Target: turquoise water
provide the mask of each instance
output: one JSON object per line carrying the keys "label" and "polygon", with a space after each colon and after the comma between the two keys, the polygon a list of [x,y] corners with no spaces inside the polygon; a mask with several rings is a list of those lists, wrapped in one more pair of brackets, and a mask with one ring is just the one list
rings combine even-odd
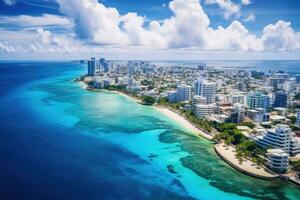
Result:
{"label": "turquoise water", "polygon": [[[280,180],[268,181],[257,179],[247,176],[233,169],[221,160],[214,151],[212,143],[204,139],[198,138],[192,135],[184,128],[162,114],[154,108],[138,104],[129,98],[124,96],[104,91],[96,92],[87,91],[81,88],[80,84],[72,82],[75,77],[83,74],[85,69],[79,66],[61,73],[33,81],[29,81],[14,90],[8,95],[10,99],[18,99],[17,103],[21,105],[20,109],[24,109],[24,113],[31,113],[27,117],[32,121],[37,121],[49,130],[48,138],[56,136],[56,141],[62,142],[64,146],[68,146],[74,139],[83,137],[82,141],[89,140],[84,145],[72,144],[72,148],[76,149],[74,153],[70,152],[70,156],[64,157],[65,163],[80,161],[77,165],[87,162],[86,166],[79,168],[89,174],[84,182],[80,179],[76,180],[78,187],[82,183],[90,183],[91,179],[96,182],[94,186],[100,194],[94,198],[107,194],[101,199],[123,199],[127,197],[131,199],[209,199],[299,199],[300,189]],[[55,180],[61,180],[66,185],[64,181],[70,179],[70,175],[74,176],[74,173],[55,174]],[[76,199],[75,195],[88,194],[95,191],[77,189],[72,194],[72,199]],[[33,127],[29,134],[36,133],[43,136],[39,140],[48,140],[38,128]],[[64,147],[56,147],[56,157],[65,151]],[[104,157],[99,160],[93,158],[98,154]],[[97,147],[92,150],[93,142],[98,142]],[[167,166],[172,166],[175,172],[170,172]],[[122,193],[117,195],[115,187]],[[42,194],[46,195],[51,192],[47,190]],[[65,131],[69,137],[63,136]],[[72,164],[65,166],[72,168]],[[109,178],[109,182],[103,181]],[[116,169],[122,171],[117,173]],[[55,181],[53,186],[59,181]]]}

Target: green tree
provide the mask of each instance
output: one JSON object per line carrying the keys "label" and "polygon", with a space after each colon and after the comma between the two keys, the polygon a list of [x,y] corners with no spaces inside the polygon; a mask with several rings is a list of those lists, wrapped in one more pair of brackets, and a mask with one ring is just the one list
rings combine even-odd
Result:
{"label": "green tree", "polygon": [[142,104],[147,105],[153,105],[156,101],[156,99],[152,97],[148,96],[143,96],[142,100]]}

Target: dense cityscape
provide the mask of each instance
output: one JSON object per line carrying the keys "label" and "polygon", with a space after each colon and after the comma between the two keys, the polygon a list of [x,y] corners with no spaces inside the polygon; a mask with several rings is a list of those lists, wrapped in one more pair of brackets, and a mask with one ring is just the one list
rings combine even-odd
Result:
{"label": "dense cityscape", "polygon": [[78,78],[86,84],[86,89],[91,90],[103,89],[120,92],[136,99],[141,103],[147,105],[154,105],[159,108],[166,108],[170,111],[182,116],[199,129],[199,135],[216,142],[215,149],[219,156],[235,168],[250,175],[261,178],[270,179],[280,177],[287,179],[299,184],[300,158],[300,111],[299,107],[300,93],[300,75],[287,73],[280,71],[266,73],[255,70],[240,68],[218,67],[205,65],[191,66],[162,66],[145,61],[113,61],[93,58],[87,61],[87,75]]}

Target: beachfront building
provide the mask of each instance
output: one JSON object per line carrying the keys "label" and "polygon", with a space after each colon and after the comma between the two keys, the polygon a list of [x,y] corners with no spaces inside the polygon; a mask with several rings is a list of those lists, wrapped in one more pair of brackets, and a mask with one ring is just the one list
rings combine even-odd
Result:
{"label": "beachfront building", "polygon": [[177,92],[175,91],[169,91],[167,96],[168,100],[170,103],[174,103],[178,102],[177,99]]}
{"label": "beachfront building", "polygon": [[95,58],[91,58],[91,60],[88,60],[88,76],[94,76],[96,67],[96,59]]}
{"label": "beachfront building", "polygon": [[294,134],[291,140],[290,150],[290,154],[293,156],[297,156],[295,155],[300,154],[300,138],[295,135]]}
{"label": "beachfront building", "polygon": [[274,95],[274,100],[273,107],[275,108],[280,107],[285,108],[287,107],[287,103],[288,97],[287,93],[286,93],[282,91],[277,91],[279,92],[275,92]]}
{"label": "beachfront building", "polygon": [[207,104],[215,102],[216,88],[217,87],[215,82],[210,82],[206,80],[202,79],[198,79],[200,80],[195,81],[195,95],[197,95],[202,96],[206,98],[206,102]]}
{"label": "beachfront building", "polygon": [[180,102],[187,101],[191,101],[192,93],[192,87],[188,85],[179,85],[177,88],[176,93],[177,91],[177,101]]}
{"label": "beachfront building", "polygon": [[255,91],[251,91],[247,96],[247,104],[250,109],[262,108],[268,110],[270,107],[270,97],[268,95],[264,94],[261,92]]}
{"label": "beachfront building", "polygon": [[283,150],[284,152],[289,153],[290,153],[291,142],[292,138],[292,133],[290,128],[286,125],[279,124],[275,129],[270,129],[261,135],[258,136],[254,138],[258,145],[259,145],[266,148],[268,147],[279,148]]}
{"label": "beachfront building", "polygon": [[289,160],[289,154],[288,154],[281,149],[268,149],[266,154],[267,156],[267,167],[276,172],[283,173],[287,171],[288,170]]}
{"label": "beachfront building", "polygon": [[195,95],[194,97],[193,95],[192,104],[194,106],[198,104],[206,104],[206,98],[198,95]]}
{"label": "beachfront building", "polygon": [[195,108],[194,112],[197,117],[199,118],[203,118],[209,115],[214,114],[214,106],[215,108],[214,104],[197,104],[195,107]]}

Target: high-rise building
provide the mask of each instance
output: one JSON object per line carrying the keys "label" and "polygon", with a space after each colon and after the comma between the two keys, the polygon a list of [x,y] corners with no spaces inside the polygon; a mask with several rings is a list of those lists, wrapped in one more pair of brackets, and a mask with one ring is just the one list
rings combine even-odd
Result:
{"label": "high-rise building", "polygon": [[179,87],[178,85],[176,92],[177,90],[177,98],[178,102],[189,101],[191,101],[192,89],[192,87],[187,85],[180,85]]}
{"label": "high-rise building", "polygon": [[195,95],[197,95],[201,96],[202,92],[202,85],[204,81],[203,79],[199,79],[195,81],[194,86],[195,91]]}
{"label": "high-rise building", "polygon": [[192,108],[195,113],[196,105],[202,104],[206,104],[206,98],[198,95],[194,95],[196,96],[193,96],[192,103]]}
{"label": "high-rise building", "polygon": [[235,104],[234,105],[234,106],[229,118],[226,121],[226,122],[231,123],[242,123],[244,120],[245,114],[245,110],[243,105],[238,103],[237,103]]}
{"label": "high-rise building", "polygon": [[202,96],[206,98],[206,102],[207,104],[215,102],[216,88],[216,83],[214,82],[210,82],[203,79],[198,79],[200,80],[195,81],[195,95],[197,95]]}
{"label": "high-rise building", "polygon": [[206,65],[198,65],[198,70],[201,71],[205,71],[206,69]]}
{"label": "high-rise building", "polygon": [[279,85],[284,83],[284,78],[280,77],[271,77],[270,80],[269,85],[272,86],[275,91],[278,89]]}
{"label": "high-rise building", "polygon": [[273,108],[280,107],[286,108],[287,106],[288,94],[282,91],[277,91],[279,92],[275,92],[274,97],[274,102],[273,107],[275,107]]}
{"label": "high-rise building", "polygon": [[199,118],[203,118],[209,115],[214,113],[214,108],[215,108],[214,104],[198,104],[197,106],[196,104],[194,111],[195,115]]}
{"label": "high-rise building", "polygon": [[206,104],[206,98],[198,95],[194,95],[196,96],[193,96],[192,104],[193,106],[199,104]]}
{"label": "high-rise building", "polygon": [[127,75],[131,76],[134,75],[135,71],[135,63],[131,61],[129,61],[127,65]]}
{"label": "high-rise building", "polygon": [[247,104],[250,109],[262,108],[268,110],[270,107],[270,98],[269,96],[262,93],[261,92],[253,91],[254,92],[250,92],[247,96]]}
{"label": "high-rise building", "polygon": [[96,67],[96,62],[95,58],[90,58],[92,59],[88,61],[88,76],[94,76]]}
{"label": "high-rise building", "polygon": [[169,90],[168,95],[167,97],[169,102],[172,103],[176,103],[177,101],[177,92],[175,91],[170,91]]}
{"label": "high-rise building", "polygon": [[104,72],[108,72],[109,71],[109,67],[108,62],[104,59],[106,58],[100,58],[99,61],[100,69],[104,71]]}

